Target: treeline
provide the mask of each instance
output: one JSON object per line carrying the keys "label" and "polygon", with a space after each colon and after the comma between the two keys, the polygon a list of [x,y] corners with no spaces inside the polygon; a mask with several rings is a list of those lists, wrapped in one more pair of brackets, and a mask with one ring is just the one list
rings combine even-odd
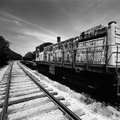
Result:
{"label": "treeline", "polygon": [[36,60],[35,59],[36,51],[32,52],[30,52],[26,53],[26,54],[23,58],[23,60],[32,61]]}
{"label": "treeline", "polygon": [[5,39],[4,37],[0,36],[0,66],[2,66],[8,63],[8,61],[14,60],[18,60],[22,59],[22,56],[19,54],[13,51],[9,48],[10,44],[10,42],[6,40]]}

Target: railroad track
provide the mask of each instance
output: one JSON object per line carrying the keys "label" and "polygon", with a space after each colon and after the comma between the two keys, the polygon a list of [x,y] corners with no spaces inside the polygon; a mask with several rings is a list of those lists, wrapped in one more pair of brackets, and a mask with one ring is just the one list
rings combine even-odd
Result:
{"label": "railroad track", "polygon": [[45,85],[31,74],[21,65],[16,62],[11,64],[10,65],[3,77],[3,78],[0,82],[0,120],[39,120],[37,119],[44,120],[66,120],[70,119],[77,120],[83,120],[80,118],[74,113],[69,109],[68,110],[67,104],[64,104],[64,98],[62,97],[54,97],[59,93],[53,91],[52,89],[47,88],[47,86]]}

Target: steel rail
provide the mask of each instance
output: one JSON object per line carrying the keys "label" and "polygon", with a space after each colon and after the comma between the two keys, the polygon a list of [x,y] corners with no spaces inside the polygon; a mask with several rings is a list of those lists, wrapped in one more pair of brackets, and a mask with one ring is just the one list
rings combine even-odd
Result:
{"label": "steel rail", "polygon": [[83,120],[80,118],[74,113],[69,109],[62,103],[58,100],[52,95],[43,87],[37,82],[37,77],[35,81],[35,77],[34,79],[33,77],[26,69],[25,71],[25,67],[24,69],[20,64],[18,64],[23,71],[30,77],[32,81],[34,81],[37,86],[51,99],[58,107],[62,112],[63,110],[64,115],[65,114],[72,119],[77,120]]}
{"label": "steel rail", "polygon": [[8,106],[9,92],[11,80],[11,74],[14,61],[13,64],[12,62],[8,69],[10,69],[9,72],[7,79],[8,81],[5,94],[5,99],[3,104],[3,108],[1,113],[0,120],[6,120],[7,118],[7,112]]}

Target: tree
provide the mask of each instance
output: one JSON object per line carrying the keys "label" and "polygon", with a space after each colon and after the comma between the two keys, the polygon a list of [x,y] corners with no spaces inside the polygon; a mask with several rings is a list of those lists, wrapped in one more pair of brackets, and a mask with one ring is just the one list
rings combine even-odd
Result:
{"label": "tree", "polygon": [[2,66],[6,64],[7,64],[8,61],[13,60],[19,60],[23,57],[21,55],[16,53],[9,48],[10,42],[6,40],[1,36],[0,37],[0,66]]}
{"label": "tree", "polygon": [[7,57],[5,52],[6,50],[7,49],[9,48],[9,44],[11,44],[1,36],[0,37],[0,66],[6,64],[7,60],[8,62]]}
{"label": "tree", "polygon": [[25,58],[24,56],[25,60],[33,61],[32,60],[32,52],[28,52],[25,56]]}
{"label": "tree", "polygon": [[32,60],[35,61],[36,53],[36,52],[35,50],[32,54]]}
{"label": "tree", "polygon": [[0,50],[5,47],[6,48],[8,48],[10,44],[10,42],[6,40],[1,36],[0,37]]}

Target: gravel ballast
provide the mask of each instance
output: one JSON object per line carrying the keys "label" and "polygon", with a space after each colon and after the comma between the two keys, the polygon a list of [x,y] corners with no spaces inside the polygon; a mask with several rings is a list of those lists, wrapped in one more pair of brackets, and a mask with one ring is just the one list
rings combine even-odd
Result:
{"label": "gravel ballast", "polygon": [[[63,101],[62,102],[67,105],[69,109],[70,109],[79,116],[83,120],[119,120],[120,116],[119,112],[117,111],[111,116],[99,113],[100,109],[96,112],[93,110],[95,106],[93,103],[93,105],[91,104],[87,105],[80,99],[82,96],[81,94],[76,92],[65,86],[60,84],[60,83],[53,81],[41,74],[31,70],[28,68],[27,68],[29,72],[37,78],[43,85],[48,87],[45,89],[49,89],[53,90],[59,94],[54,96],[57,97],[63,96],[66,99]],[[35,120],[39,119],[44,120],[65,120],[67,119],[60,110],[58,110],[54,104],[55,103],[50,102],[50,101],[47,97],[43,97],[43,98],[32,99],[32,100],[22,102],[22,103],[12,105],[8,107],[8,120],[19,120],[23,119],[28,120]],[[25,98],[37,96],[45,94],[41,91],[42,92],[38,93],[39,89],[36,88],[33,83],[29,81],[29,79],[24,72],[20,70],[18,66],[15,64],[14,63],[14,68],[12,72],[13,73],[12,77],[13,79],[10,92],[10,97],[9,102]],[[27,83],[25,84],[21,83],[23,82]],[[113,109],[109,107],[108,107],[108,109]],[[3,97],[2,95],[1,98]],[[1,81],[0,83],[1,85]],[[1,112],[1,108],[0,110]]]}

